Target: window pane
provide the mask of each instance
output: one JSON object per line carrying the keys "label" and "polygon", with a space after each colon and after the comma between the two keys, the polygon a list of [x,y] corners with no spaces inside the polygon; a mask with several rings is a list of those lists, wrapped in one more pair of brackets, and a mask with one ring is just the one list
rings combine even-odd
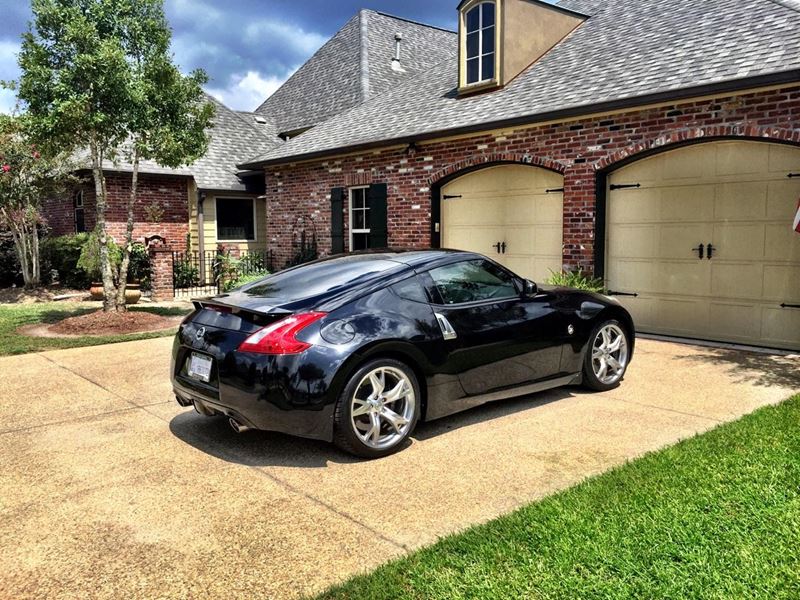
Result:
{"label": "window pane", "polygon": [[431,270],[430,274],[445,304],[458,304],[493,299],[507,299],[517,296],[517,291],[510,276],[506,273],[487,261],[476,260],[462,262]]}
{"label": "window pane", "polygon": [[480,6],[476,6],[467,13],[466,18],[466,22],[467,32],[470,32],[478,30],[480,25],[479,21],[480,15]]}
{"label": "window pane", "polygon": [[366,225],[365,210],[353,210],[353,230],[361,229],[365,229]]}
{"label": "window pane", "polygon": [[253,199],[246,199],[218,198],[216,202],[216,215],[219,240],[251,240],[255,238],[255,232],[253,210]]}
{"label": "window pane", "polygon": [[476,32],[468,34],[467,39],[467,57],[470,58],[477,57],[479,53],[479,40],[480,32]]}
{"label": "window pane", "polygon": [[482,31],[483,40],[482,53],[485,54],[489,53],[494,52],[495,46],[495,30],[494,26]]}
{"label": "window pane", "polygon": [[494,78],[494,63],[495,57],[493,53],[492,54],[486,55],[482,57],[482,80],[488,80]]}
{"label": "window pane", "polygon": [[483,15],[482,27],[487,27],[495,24],[495,4],[488,2],[481,5]]}
{"label": "window pane", "polygon": [[363,250],[368,249],[368,240],[369,234],[365,233],[360,233],[356,234],[353,234],[352,238],[353,242],[353,246],[350,251]]}
{"label": "window pane", "polygon": [[479,81],[479,59],[475,58],[467,61],[467,83],[474,83]]}

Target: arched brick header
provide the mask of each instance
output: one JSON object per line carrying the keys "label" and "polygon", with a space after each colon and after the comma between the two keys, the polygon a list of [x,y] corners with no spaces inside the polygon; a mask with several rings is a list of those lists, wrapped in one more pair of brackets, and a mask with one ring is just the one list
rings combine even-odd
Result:
{"label": "arched brick header", "polygon": [[646,154],[671,148],[706,140],[710,142],[719,139],[744,139],[780,142],[800,145],[800,129],[788,129],[748,124],[737,124],[733,125],[698,127],[688,128],[664,133],[652,140],[635,144],[614,152],[599,160],[593,164],[595,171],[605,171],[615,164],[632,159],[641,154]]}
{"label": "arched brick header", "polygon": [[497,164],[520,164],[540,167],[564,174],[567,168],[565,164],[548,158],[522,153],[492,153],[475,155],[451,164],[432,175],[428,180],[428,185],[432,186],[438,182],[462,171],[472,170],[483,165],[490,166]]}

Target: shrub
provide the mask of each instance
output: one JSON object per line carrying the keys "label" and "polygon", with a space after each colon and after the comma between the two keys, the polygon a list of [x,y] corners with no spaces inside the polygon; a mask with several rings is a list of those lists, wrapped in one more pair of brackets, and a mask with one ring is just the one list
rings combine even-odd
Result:
{"label": "shrub", "polygon": [[[9,233],[0,232],[0,287],[7,287],[13,285],[22,285],[23,282],[20,265],[11,234]],[[42,270],[44,276],[46,271]]]}
{"label": "shrub", "polygon": [[152,285],[152,271],[149,253],[145,245],[140,243],[134,243],[131,249],[128,276],[129,281],[139,281],[141,289],[146,291],[151,289]]}
{"label": "shrub", "polygon": [[50,270],[58,271],[59,280],[62,285],[76,289],[87,289],[91,283],[90,278],[84,270],[78,267],[78,262],[83,248],[89,238],[89,234],[85,233],[76,234],[44,239],[41,243],[40,250],[43,279]]}
{"label": "shrub", "polygon": [[[77,263],[78,267],[83,270],[92,281],[98,282],[102,280],[100,254],[100,239],[98,235],[93,232],[88,237],[81,250],[80,256]],[[113,240],[109,240],[107,245],[109,249],[109,258],[112,268],[118,268],[122,260],[122,250]]]}
{"label": "shrub", "polygon": [[261,280],[270,274],[267,270],[261,272],[243,275],[240,275],[237,279],[225,281],[222,288],[226,292],[236,289],[248,284]]}
{"label": "shrub", "polygon": [[590,277],[579,269],[575,271],[563,271],[559,273],[551,271],[551,276],[548,278],[547,283],[553,285],[572,288],[594,292],[602,292],[604,289],[603,279]]}
{"label": "shrub", "polygon": [[195,266],[191,260],[186,259],[174,262],[174,267],[173,274],[176,288],[184,289],[199,285],[200,280],[198,268]]}

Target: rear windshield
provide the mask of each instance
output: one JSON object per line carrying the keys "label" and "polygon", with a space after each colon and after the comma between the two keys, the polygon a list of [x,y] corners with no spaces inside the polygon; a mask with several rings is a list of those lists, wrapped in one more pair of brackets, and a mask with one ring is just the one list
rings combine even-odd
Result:
{"label": "rear windshield", "polygon": [[242,288],[241,292],[254,297],[293,300],[318,296],[336,292],[346,288],[369,283],[389,274],[409,269],[406,265],[387,260],[354,256],[355,257],[344,257],[310,264],[276,274]]}

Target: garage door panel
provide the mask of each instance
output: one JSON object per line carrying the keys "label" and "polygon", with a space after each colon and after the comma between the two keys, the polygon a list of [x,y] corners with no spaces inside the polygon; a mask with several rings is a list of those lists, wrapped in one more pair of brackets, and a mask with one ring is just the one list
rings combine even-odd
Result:
{"label": "garage door panel", "polygon": [[757,300],[761,298],[763,293],[763,283],[764,269],[761,264],[747,263],[718,263],[713,263],[711,274],[711,297],[717,299],[724,299],[745,298]]}
{"label": "garage door panel", "polygon": [[779,260],[800,263],[800,236],[795,232],[784,221],[776,224],[767,224],[765,227],[765,258],[768,260]]}
{"label": "garage door panel", "polygon": [[[768,185],[767,218],[779,220],[790,225],[793,221],[797,206],[797,201],[800,197],[800,178],[789,179],[784,173],[783,179],[779,181],[771,181]],[[800,173],[800,168],[796,171]]]}
{"label": "garage door panel", "polygon": [[[645,331],[795,349],[800,349],[800,310],[780,309],[781,302],[800,303],[800,236],[792,231],[791,225],[800,195],[800,179],[787,179],[787,173],[800,171],[800,148],[760,142],[727,141],[705,143],[669,151],[626,166],[609,177],[609,183],[640,183],[642,188],[631,190],[608,190],[606,241],[606,282],[610,289],[643,294],[642,298],[622,300],[637,311],[637,325]],[[701,243],[714,245],[713,257],[700,259],[692,249]]]}
{"label": "garage door panel", "polygon": [[656,256],[662,258],[687,259],[695,259],[699,260],[697,248],[705,240],[710,238],[711,228],[705,223],[689,223],[685,224],[668,224],[652,229],[658,240],[658,245],[656,251]]}
{"label": "garage door panel", "polygon": [[534,216],[534,222],[538,224],[561,224],[563,221],[563,194],[545,194],[533,198]]}
{"label": "garage door panel", "polygon": [[776,347],[795,349],[800,347],[800,309],[796,309],[764,306],[762,316],[762,336],[765,342]]}
{"label": "garage door panel", "polygon": [[[739,142],[721,142],[713,145],[716,152],[716,175],[720,176],[729,175],[752,174],[761,174],[769,171],[769,148],[766,144],[762,146],[756,143],[751,144]],[[699,148],[705,149],[701,145]]]}
{"label": "garage door panel", "polygon": [[793,304],[800,303],[800,265],[764,265],[764,299],[772,300],[779,304],[783,302]]}
{"label": "garage door panel", "polygon": [[728,303],[712,302],[710,306],[709,319],[709,330],[717,335],[729,340],[753,340],[761,337],[761,329],[760,306],[750,303]]}
{"label": "garage door panel", "polygon": [[798,156],[797,148],[793,146],[777,144],[768,145],[768,150],[769,154],[768,163],[769,172],[779,175],[785,176],[791,172],[800,172],[800,159]]}
{"label": "garage door panel", "polygon": [[661,199],[660,204],[660,213],[653,212],[646,218],[664,221],[708,221],[713,219],[714,203],[716,190],[714,185],[698,185],[692,186],[667,187],[660,190]]}
{"label": "garage door panel", "polygon": [[491,226],[478,228],[470,226],[453,226],[448,228],[447,234],[443,236],[443,246],[448,248],[466,250],[472,250],[484,253],[488,253],[493,251],[492,246],[502,239],[504,232],[504,228]]}
{"label": "garage door panel", "polygon": [[717,193],[714,208],[714,218],[718,220],[733,220],[762,219],[766,217],[767,209],[767,184],[763,182],[738,182],[736,183],[723,183],[716,186]]}
{"label": "garage door panel", "polygon": [[715,248],[714,257],[719,260],[759,260],[763,258],[765,247],[765,226],[761,223],[750,224],[724,223],[714,226],[711,239]]}
{"label": "garage door panel", "polygon": [[699,261],[690,262],[682,261],[660,261],[655,264],[655,275],[652,286],[644,291],[660,294],[672,294],[696,296],[709,294],[710,290],[709,277],[709,264]]}

